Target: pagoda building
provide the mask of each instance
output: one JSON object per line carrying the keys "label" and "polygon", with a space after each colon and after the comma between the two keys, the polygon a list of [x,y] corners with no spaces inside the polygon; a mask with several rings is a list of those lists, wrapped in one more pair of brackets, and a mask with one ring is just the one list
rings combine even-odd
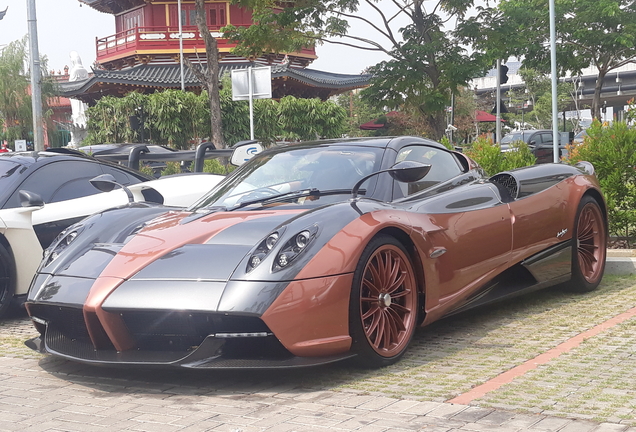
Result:
{"label": "pagoda building", "polygon": [[[177,0],[78,0],[98,11],[114,15],[115,34],[96,37],[96,63],[88,80],[60,84],[62,96],[79,99],[92,104],[105,95],[121,96],[133,91],[148,93],[167,88],[181,88],[180,44]],[[272,90],[274,98],[292,95],[305,98],[318,97],[324,100],[331,96],[368,85],[370,75],[336,74],[307,68],[317,57],[314,48],[305,48],[298,52],[280,54],[264,53],[257,59],[249,59],[231,54],[236,44],[222,37],[221,28],[229,24],[239,27],[252,25],[252,12],[226,1],[211,0],[205,3],[206,21],[213,37],[217,38],[221,74],[250,65],[272,65]],[[195,22],[195,5],[193,0],[182,0],[181,13],[183,55],[193,63],[205,63],[205,45]],[[187,90],[200,91],[201,85],[188,68],[184,66],[184,81]]]}

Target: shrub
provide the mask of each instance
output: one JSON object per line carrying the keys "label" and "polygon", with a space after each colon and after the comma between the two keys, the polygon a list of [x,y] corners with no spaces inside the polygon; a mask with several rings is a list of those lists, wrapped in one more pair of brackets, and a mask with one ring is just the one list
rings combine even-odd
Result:
{"label": "shrub", "polygon": [[482,167],[487,175],[493,175],[501,172],[536,164],[536,159],[525,142],[519,141],[510,144],[510,151],[506,152],[501,152],[499,146],[487,138],[480,137],[473,143],[471,147],[466,149],[465,153]]}
{"label": "shrub", "polygon": [[636,129],[631,128],[624,122],[615,122],[610,125],[604,125],[595,120],[591,127],[587,129],[588,135],[583,142],[570,152],[569,163],[574,163],[585,160],[593,164],[607,203],[610,233],[628,240],[628,244],[636,225]]}
{"label": "shrub", "polygon": [[219,159],[208,159],[204,161],[203,172],[208,173],[224,175],[231,173],[236,167],[228,163],[228,164],[224,166]]}

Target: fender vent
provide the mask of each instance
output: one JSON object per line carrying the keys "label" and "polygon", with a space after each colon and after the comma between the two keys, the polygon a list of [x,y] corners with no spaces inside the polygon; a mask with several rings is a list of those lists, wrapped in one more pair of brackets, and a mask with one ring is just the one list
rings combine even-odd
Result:
{"label": "fender vent", "polygon": [[490,181],[497,185],[508,193],[511,199],[515,199],[518,197],[519,187],[517,181],[511,174],[505,173],[500,173],[490,178]]}

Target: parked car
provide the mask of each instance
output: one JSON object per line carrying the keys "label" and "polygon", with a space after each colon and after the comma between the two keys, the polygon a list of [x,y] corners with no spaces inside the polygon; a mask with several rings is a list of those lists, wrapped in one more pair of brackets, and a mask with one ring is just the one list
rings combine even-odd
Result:
{"label": "parked car", "polygon": [[587,131],[588,130],[583,129],[575,135],[573,140],[573,144],[577,145],[583,143],[584,141],[586,136],[588,136]]}
{"label": "parked car", "polygon": [[399,360],[407,350],[416,327],[465,310],[561,283],[579,293],[595,289],[603,277],[607,234],[606,206],[591,165],[542,164],[486,177],[474,161],[435,142],[417,137],[385,137],[303,143],[266,150],[233,172],[194,205],[180,212],[153,205],[132,205],[98,213],[66,229],[47,250],[29,291],[26,306],[40,336],[27,342],[30,348],[76,361],[108,365],[166,365],[193,368],[267,368],[315,365],[351,358],[366,366],[381,367]]}
{"label": "parked car", "polygon": [[[124,190],[116,190],[108,194],[102,193],[89,183],[90,179],[108,173],[121,184],[128,187],[136,201],[155,201],[170,206],[189,206],[224,177],[204,174],[180,176],[157,180],[125,167],[96,159],[78,152],[61,148],[40,152],[16,152],[0,154],[0,317],[5,312],[14,298],[24,299],[30,283],[41,259],[43,250],[66,228],[93,213],[129,202]],[[37,196],[43,205],[22,207],[25,197],[23,190],[29,196]]]}
{"label": "parked car", "polygon": [[[515,131],[508,134],[502,138],[500,143],[502,151],[510,151],[510,144],[516,141],[522,141],[529,145],[532,153],[537,159],[537,164],[548,163],[553,162],[553,156],[554,152],[553,145],[553,134],[552,130],[527,130],[523,131]],[[567,155],[566,142],[562,141],[559,145],[559,159]]]}

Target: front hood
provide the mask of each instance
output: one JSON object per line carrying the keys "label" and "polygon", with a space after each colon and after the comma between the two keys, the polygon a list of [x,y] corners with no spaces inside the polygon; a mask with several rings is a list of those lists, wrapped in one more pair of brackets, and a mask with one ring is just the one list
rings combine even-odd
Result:
{"label": "front hood", "polygon": [[262,238],[303,211],[299,210],[282,210],[280,211],[262,211],[228,212],[216,213],[187,222],[190,213],[182,212],[173,212],[167,213],[151,221],[120,250],[99,276],[120,278],[214,280],[228,280],[237,265]]}
{"label": "front hood", "polygon": [[[191,280],[291,280],[313,254],[337,232],[359,215],[348,203],[338,203],[311,209],[299,209],[217,212],[202,216],[183,211],[167,211],[165,207],[144,205],[110,210],[91,217],[70,228],[66,232],[79,229],[80,233],[53,263],[44,263],[38,273],[58,276],[86,278],[108,277],[120,279]],[[273,275],[271,270],[276,248],[257,268],[247,272],[247,262],[253,250],[272,232],[276,231],[281,235],[277,248],[300,232],[312,227],[317,231],[315,240],[294,265]]]}

